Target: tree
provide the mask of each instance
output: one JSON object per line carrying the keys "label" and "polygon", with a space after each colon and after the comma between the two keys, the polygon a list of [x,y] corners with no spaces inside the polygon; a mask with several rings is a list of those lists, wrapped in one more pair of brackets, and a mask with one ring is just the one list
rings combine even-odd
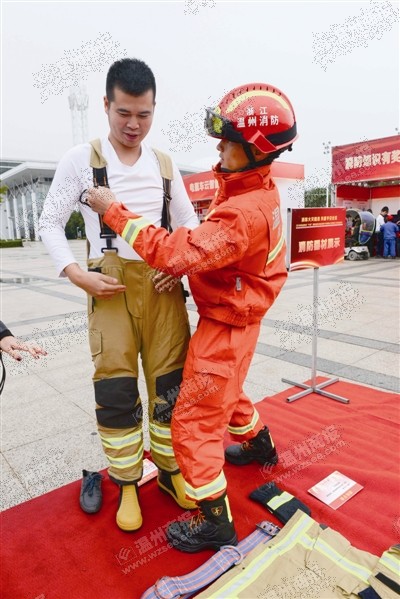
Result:
{"label": "tree", "polygon": [[326,207],[326,188],[318,188],[314,188],[305,191],[305,207]]}
{"label": "tree", "polygon": [[[65,230],[66,235],[67,239],[76,239],[80,236],[85,237],[85,226],[83,218],[80,212],[74,211],[71,215],[69,220],[66,225]],[[80,235],[77,233],[80,232]]]}
{"label": "tree", "polygon": [[6,195],[8,190],[8,188],[7,186],[2,184],[1,179],[0,182],[0,202],[1,204]]}

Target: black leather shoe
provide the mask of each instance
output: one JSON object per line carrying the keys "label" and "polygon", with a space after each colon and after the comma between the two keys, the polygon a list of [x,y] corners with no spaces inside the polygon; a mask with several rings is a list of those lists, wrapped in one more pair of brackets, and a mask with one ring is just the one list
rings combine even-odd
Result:
{"label": "black leather shoe", "polygon": [[104,477],[99,473],[82,470],[83,478],[81,486],[80,499],[80,506],[83,511],[87,513],[95,513],[99,511],[102,505],[102,499],[101,482]]}
{"label": "black leather shoe", "polygon": [[262,464],[268,464],[275,465],[278,461],[278,456],[268,428],[265,425],[264,428],[252,439],[239,444],[228,446],[225,450],[225,457],[228,462],[237,465],[245,465],[250,463],[256,461]]}

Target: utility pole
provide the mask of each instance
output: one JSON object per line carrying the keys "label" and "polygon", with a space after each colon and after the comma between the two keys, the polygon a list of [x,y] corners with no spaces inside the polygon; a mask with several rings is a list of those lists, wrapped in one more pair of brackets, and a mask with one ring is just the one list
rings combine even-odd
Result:
{"label": "utility pole", "polygon": [[88,111],[89,97],[86,90],[86,86],[81,82],[76,86],[70,87],[70,92],[68,97],[71,114],[72,123],[73,143],[75,145],[87,142],[88,140]]}
{"label": "utility pole", "polygon": [[[330,192],[330,170],[331,160],[329,160],[329,165],[327,173],[328,181],[326,185],[326,207],[330,207],[331,203]],[[323,142],[323,151],[324,155],[332,156],[331,155],[331,142],[329,141],[327,142]]]}

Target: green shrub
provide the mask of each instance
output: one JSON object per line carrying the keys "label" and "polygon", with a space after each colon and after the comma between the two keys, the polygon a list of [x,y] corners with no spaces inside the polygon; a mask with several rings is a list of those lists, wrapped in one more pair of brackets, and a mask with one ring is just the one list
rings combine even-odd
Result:
{"label": "green shrub", "polygon": [[23,247],[23,245],[22,240],[1,240],[0,238],[0,248],[22,247]]}

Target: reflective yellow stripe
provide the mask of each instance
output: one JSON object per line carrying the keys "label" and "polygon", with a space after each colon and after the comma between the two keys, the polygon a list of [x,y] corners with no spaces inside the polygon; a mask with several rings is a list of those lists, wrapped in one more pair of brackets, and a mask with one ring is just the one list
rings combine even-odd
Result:
{"label": "reflective yellow stripe", "polygon": [[300,544],[304,546],[305,548],[315,550],[322,554],[333,562],[339,567],[355,576],[367,584],[369,576],[371,575],[371,570],[355,562],[353,562],[338,552],[325,541],[320,538],[314,539],[305,535],[303,538],[299,539]]}
{"label": "reflective yellow stripe", "polygon": [[229,105],[226,110],[227,114],[236,109],[241,103],[249,98],[257,96],[264,96],[273,99],[281,104],[284,109],[290,110],[290,107],[286,100],[277,94],[269,91],[263,90],[254,90],[245,92],[233,100]]}
{"label": "reflective yellow stripe", "polygon": [[382,555],[379,561],[381,563],[384,565],[395,574],[399,576],[399,570],[400,566],[399,559],[395,557],[387,551],[385,551]]}
{"label": "reflective yellow stripe", "polygon": [[136,443],[140,443],[142,440],[142,432],[136,432],[138,433],[131,434],[121,437],[106,437],[101,434],[100,433],[100,437],[104,446],[105,447],[113,449],[118,448],[123,448],[132,445]]}
{"label": "reflective yellow stripe", "polygon": [[171,431],[170,427],[161,427],[161,426],[150,423],[149,426],[150,431],[154,433],[156,435],[160,437],[162,437],[166,439],[171,439]]}
{"label": "reflective yellow stripe", "polygon": [[367,583],[371,572],[368,568],[350,560],[338,552],[327,543],[320,538],[315,539],[307,534],[308,530],[313,526],[314,522],[310,517],[304,514],[286,536],[275,544],[268,547],[263,551],[231,580],[227,582],[224,586],[216,591],[217,594],[210,596],[210,599],[230,599],[237,596],[257,579],[263,571],[267,569],[276,559],[292,549],[296,544],[300,544],[308,550],[316,550],[335,563],[340,568]]}
{"label": "reflective yellow stripe", "polygon": [[228,431],[233,434],[238,435],[242,435],[247,433],[251,431],[255,426],[259,419],[259,415],[257,411],[255,409],[253,415],[251,422],[250,423],[250,424],[240,427],[238,427],[228,426]]}
{"label": "reflective yellow stripe", "polygon": [[208,599],[231,599],[235,597],[248,586],[252,584],[259,576],[262,571],[268,567],[279,557],[294,547],[298,541],[299,536],[313,526],[314,521],[305,514],[304,514],[284,538],[273,546],[265,549],[232,579],[223,586],[217,590],[215,595],[211,595]]}
{"label": "reflective yellow stripe", "polygon": [[283,232],[276,246],[269,252],[266,264],[270,264],[276,257],[281,250],[284,245],[285,240]]}
{"label": "reflective yellow stripe", "polygon": [[169,456],[173,456],[174,454],[173,448],[170,446],[154,442],[151,438],[150,443],[150,445],[153,450],[157,453],[161,455]]}
{"label": "reflective yellow stripe", "polygon": [[106,456],[109,462],[114,468],[121,469],[136,465],[143,459],[144,450],[142,445],[139,451],[135,454],[133,456],[117,458],[111,457],[107,455]]}
{"label": "reflective yellow stripe", "polygon": [[273,497],[272,499],[267,502],[268,506],[275,510],[284,504],[294,498],[293,497],[293,496],[285,491],[281,494],[281,495]]}
{"label": "reflective yellow stripe", "polygon": [[151,224],[147,220],[141,217],[134,219],[129,219],[122,232],[121,237],[129,243],[132,247],[137,236],[142,229]]}
{"label": "reflective yellow stripe", "polygon": [[212,482],[197,488],[192,487],[190,484],[185,481],[185,488],[186,494],[190,496],[190,498],[200,501],[209,497],[217,493],[223,493],[226,489],[227,484],[226,479],[223,472],[221,471],[217,478]]}

